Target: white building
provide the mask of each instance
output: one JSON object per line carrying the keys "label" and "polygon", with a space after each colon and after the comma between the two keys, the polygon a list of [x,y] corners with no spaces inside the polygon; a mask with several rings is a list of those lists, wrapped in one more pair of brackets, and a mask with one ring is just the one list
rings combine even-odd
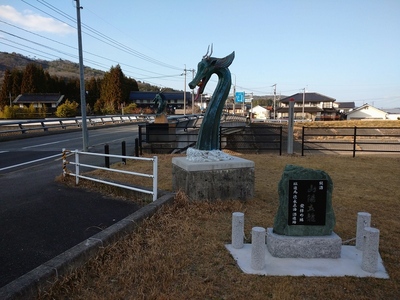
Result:
{"label": "white building", "polygon": [[387,109],[385,110],[387,113],[387,119],[392,120],[400,120],[400,108],[395,108],[391,109]]}
{"label": "white building", "polygon": [[388,119],[387,117],[388,113],[385,111],[374,107],[374,106],[367,104],[365,104],[347,113],[347,120],[384,120]]}
{"label": "white building", "polygon": [[253,119],[260,120],[267,120],[265,119],[269,118],[269,111],[265,108],[264,108],[259,105],[256,106],[249,110],[249,112],[253,114]]}

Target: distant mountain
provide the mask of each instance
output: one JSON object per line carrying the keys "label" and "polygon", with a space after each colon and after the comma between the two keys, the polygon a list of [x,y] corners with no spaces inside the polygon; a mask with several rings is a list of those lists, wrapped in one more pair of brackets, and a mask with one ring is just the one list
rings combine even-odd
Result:
{"label": "distant mountain", "polygon": [[[6,69],[11,70],[15,68],[22,70],[24,69],[28,63],[35,63],[42,66],[44,71],[48,71],[50,75],[62,78],[79,78],[79,64],[66,60],[59,59],[53,61],[49,61],[32,58],[13,52],[13,53],[0,52],[0,87],[2,83]],[[86,66],[84,70],[85,78],[103,78],[105,73],[106,72],[95,69]],[[143,82],[137,81],[140,91],[159,91],[160,87]],[[163,88],[163,91],[175,91],[173,88]]]}
{"label": "distant mountain", "polygon": [[[25,68],[28,63],[35,63],[42,66],[43,70],[48,71],[50,75],[57,76],[61,78],[79,78],[79,64],[66,60],[59,59],[59,60],[50,61],[42,60],[34,58],[27,57],[17,53],[12,53],[0,52],[0,84],[2,83],[4,76],[5,70],[7,69],[11,70],[15,68],[22,70]],[[103,77],[105,72],[88,67],[85,67],[84,71],[86,79],[92,77],[99,78]]]}

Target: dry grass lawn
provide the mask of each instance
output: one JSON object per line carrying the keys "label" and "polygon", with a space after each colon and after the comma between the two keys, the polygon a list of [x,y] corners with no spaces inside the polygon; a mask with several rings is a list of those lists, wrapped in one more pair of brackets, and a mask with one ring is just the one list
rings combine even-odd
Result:
{"label": "dry grass lawn", "polygon": [[[51,290],[41,291],[39,299],[318,299],[400,299],[400,195],[399,191],[400,175],[400,155],[385,156],[367,155],[356,157],[332,155],[298,156],[280,156],[272,155],[246,155],[246,158],[255,161],[256,182],[254,199],[246,202],[235,201],[194,203],[187,201],[184,194],[178,193],[174,204],[166,207],[147,220],[133,233],[121,240],[101,250],[99,254],[77,270],[55,283]],[[380,229],[380,253],[390,279],[343,277],[280,277],[249,275],[242,273],[224,245],[231,242],[231,216],[234,211],[245,212],[245,230],[247,243],[253,226],[272,227],[275,213],[278,206],[278,184],[285,164],[294,164],[326,171],[334,181],[333,204],[337,219],[335,231],[344,241],[355,238],[357,213],[363,211],[372,213],[372,226]],[[159,155],[160,189],[171,190],[171,155]],[[139,168],[129,164],[126,168]]]}

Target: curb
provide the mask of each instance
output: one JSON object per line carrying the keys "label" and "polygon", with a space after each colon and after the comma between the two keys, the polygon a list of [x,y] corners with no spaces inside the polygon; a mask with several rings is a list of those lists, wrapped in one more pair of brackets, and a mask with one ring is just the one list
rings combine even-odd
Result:
{"label": "curb", "polygon": [[108,227],[104,230],[96,234],[41,265],[15,280],[6,285],[0,289],[0,299],[8,300],[15,299],[32,299],[36,298],[38,290],[50,286],[56,282],[60,276],[65,274],[69,271],[82,265],[88,260],[96,255],[100,249],[112,243],[122,236],[132,232],[145,219],[151,216],[160,209],[163,205],[173,203],[175,194],[169,193],[161,197],[118,222]]}

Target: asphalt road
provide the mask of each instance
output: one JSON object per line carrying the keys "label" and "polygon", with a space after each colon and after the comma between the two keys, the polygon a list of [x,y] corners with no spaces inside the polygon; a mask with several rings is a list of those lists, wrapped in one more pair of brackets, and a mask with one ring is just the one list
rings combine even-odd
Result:
{"label": "asphalt road", "polygon": [[[0,142],[0,287],[5,285],[52,258],[81,242],[96,233],[122,219],[138,209],[136,205],[127,201],[111,199],[98,194],[75,188],[69,188],[56,182],[55,178],[62,174],[61,150],[64,148],[73,150],[82,148],[81,132],[65,132],[67,133],[48,135],[39,137]],[[103,128],[89,131],[89,152],[102,152],[106,143],[110,145],[110,154],[121,154],[121,142],[125,140],[127,147],[127,155],[133,155],[134,149],[134,140],[137,136],[137,125],[131,125]],[[103,161],[99,161],[98,165],[104,165]]]}

